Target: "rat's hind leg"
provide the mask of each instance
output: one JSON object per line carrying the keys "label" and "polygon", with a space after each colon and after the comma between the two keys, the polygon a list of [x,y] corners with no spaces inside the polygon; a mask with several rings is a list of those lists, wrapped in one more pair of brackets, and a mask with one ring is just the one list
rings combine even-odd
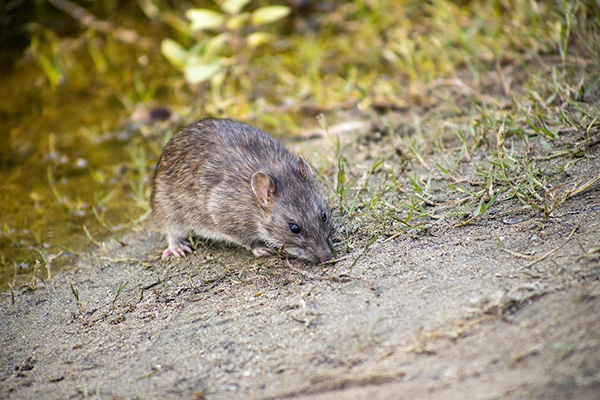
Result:
{"label": "rat's hind leg", "polygon": [[185,256],[185,252],[192,253],[191,245],[187,239],[186,233],[181,231],[168,230],[167,232],[169,245],[167,249],[165,249],[162,255],[162,259],[167,258],[172,255],[176,257],[181,257]]}

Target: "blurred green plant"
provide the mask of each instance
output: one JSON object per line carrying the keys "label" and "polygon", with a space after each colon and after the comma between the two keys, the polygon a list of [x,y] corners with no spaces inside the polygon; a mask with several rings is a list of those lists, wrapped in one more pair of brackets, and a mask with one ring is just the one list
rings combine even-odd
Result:
{"label": "blurred green plant", "polygon": [[260,7],[251,12],[242,11],[251,0],[227,0],[219,4],[221,12],[202,8],[188,9],[185,14],[190,21],[189,29],[192,33],[203,32],[202,36],[192,47],[187,50],[174,39],[164,39],[161,44],[161,52],[169,62],[184,74],[186,81],[191,84],[197,84],[212,79],[213,83],[222,82],[227,73],[232,73],[238,77],[247,75],[249,64],[255,49],[266,44],[273,43],[276,39],[275,35],[264,31],[264,26],[280,20],[290,14],[290,7],[277,5]]}
{"label": "blurred green plant", "polygon": [[29,48],[30,53],[33,59],[43,71],[52,88],[57,87],[65,78],[65,68],[60,49],[60,38],[51,30],[45,28],[40,25],[32,25],[32,30],[34,30],[31,40]]}

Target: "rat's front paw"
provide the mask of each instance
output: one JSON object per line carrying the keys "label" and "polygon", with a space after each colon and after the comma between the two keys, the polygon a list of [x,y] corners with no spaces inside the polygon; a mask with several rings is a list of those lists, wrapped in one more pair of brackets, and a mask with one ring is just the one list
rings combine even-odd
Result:
{"label": "rat's front paw", "polygon": [[169,247],[163,252],[162,257],[163,259],[167,258],[172,255],[176,257],[182,257],[186,255],[185,253],[192,253],[192,250],[188,241],[184,239],[177,239],[173,240],[169,240]]}
{"label": "rat's front paw", "polygon": [[252,250],[253,254],[257,257],[269,256],[273,254],[273,251],[269,248],[265,246],[258,246],[260,247],[256,247],[252,248]]}

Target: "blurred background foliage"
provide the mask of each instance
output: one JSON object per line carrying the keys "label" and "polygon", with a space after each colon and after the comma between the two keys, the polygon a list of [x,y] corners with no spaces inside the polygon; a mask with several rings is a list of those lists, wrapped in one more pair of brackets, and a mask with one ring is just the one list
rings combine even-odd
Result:
{"label": "blurred background foliage", "polygon": [[61,90],[99,85],[123,101],[123,88],[129,89],[125,95],[131,103],[151,100],[158,91],[179,95],[182,102],[195,101],[207,108],[203,113],[216,114],[235,97],[243,96],[247,101],[236,101],[236,115],[246,115],[249,102],[259,107],[288,105],[291,109],[301,108],[304,103],[331,109],[331,104],[365,101],[364,107],[379,99],[404,106],[408,98],[419,101],[422,85],[438,79],[455,76],[458,69],[466,68],[476,77],[500,62],[512,61],[513,57],[527,58],[558,49],[565,54],[572,31],[577,31],[578,25],[597,23],[598,3],[592,2],[509,0],[452,2],[444,0],[325,1],[291,0],[277,5],[264,1],[211,1],[153,0],[124,1],[12,0],[3,3],[1,34],[3,64],[16,66],[33,61],[44,71],[45,81],[36,83]]}
{"label": "blurred background foliage", "polygon": [[[574,31],[580,31],[581,24],[592,27],[597,24],[598,3],[593,1],[534,1],[530,0],[448,1],[385,0],[325,1],[289,0],[273,6],[272,2],[235,0],[221,1],[146,0],[128,1],[13,0],[3,3],[0,39],[4,69],[34,62],[44,73],[44,78],[35,82],[37,87],[47,86],[58,92],[90,89],[106,91],[131,111],[135,104],[161,98],[173,103],[195,105],[199,115],[220,114],[225,109],[234,116],[263,120],[270,125],[280,125],[266,115],[274,110],[316,113],[338,107],[346,109],[355,104],[366,110],[374,103],[404,107],[410,102],[423,100],[423,86],[436,80],[455,77],[465,69],[477,79],[498,64],[513,62],[516,56],[523,63],[537,55],[559,50],[565,56]],[[296,116],[283,121],[292,126]]]}
{"label": "blurred background foliage", "polygon": [[[406,112],[416,127],[388,128],[401,133],[420,132],[421,121],[437,117],[442,127],[429,133],[435,146],[445,146],[437,134],[448,127],[447,118],[471,118],[477,122],[454,134],[466,143],[470,134],[477,145],[485,142],[478,130],[491,132],[503,123],[498,113],[507,111],[506,128],[509,133],[520,109],[533,107],[532,127],[548,115],[549,107],[598,97],[600,54],[600,3],[596,0],[459,0],[324,0],[284,0],[273,2],[262,0],[10,0],[0,3],[0,121],[3,143],[0,149],[0,210],[0,281],[6,282],[30,269],[45,268],[48,276],[55,259],[66,259],[91,240],[93,244],[148,215],[148,198],[153,168],[167,138],[183,124],[205,116],[229,117],[256,124],[278,136],[301,134],[317,125],[317,115],[334,122],[352,117],[375,120],[385,113]],[[323,163],[325,175],[341,179],[351,164],[339,157]],[[419,143],[413,140],[406,150],[419,160]],[[339,191],[340,210],[347,188]],[[516,95],[526,97],[526,103],[518,103]],[[415,174],[414,186],[422,189]],[[547,74],[549,62],[555,72]]]}

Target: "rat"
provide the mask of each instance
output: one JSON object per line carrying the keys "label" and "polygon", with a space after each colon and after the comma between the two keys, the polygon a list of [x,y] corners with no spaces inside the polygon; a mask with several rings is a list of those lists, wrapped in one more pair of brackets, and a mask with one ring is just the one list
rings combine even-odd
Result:
{"label": "rat", "polygon": [[193,252],[187,238],[192,231],[201,237],[232,242],[251,250],[256,257],[270,255],[282,251],[293,257],[316,263],[328,261],[333,255],[329,239],[332,233],[332,224],[329,207],[318,192],[317,184],[310,166],[301,156],[295,155],[266,133],[247,124],[228,119],[206,118],[189,125],[174,135],[165,147],[155,170],[151,202],[154,221],[166,232],[169,245],[161,257],[180,256]]}

